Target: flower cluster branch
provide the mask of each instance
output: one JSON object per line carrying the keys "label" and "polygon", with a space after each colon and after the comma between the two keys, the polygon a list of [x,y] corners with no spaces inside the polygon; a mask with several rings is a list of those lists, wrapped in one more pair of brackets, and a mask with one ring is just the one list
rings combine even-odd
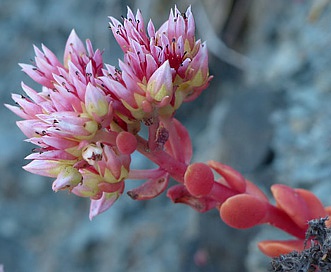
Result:
{"label": "flower cluster branch", "polygon": [[[229,166],[215,161],[201,162],[192,162],[192,145],[188,130],[174,117],[177,109],[184,103],[196,99],[207,86],[212,78],[209,74],[207,45],[195,37],[195,21],[190,7],[183,13],[175,7],[170,13],[168,20],[157,30],[150,20],[146,26],[140,10],[135,14],[129,9],[126,17],[120,21],[110,16],[110,28],[124,55],[117,67],[104,63],[101,50],[94,50],[90,40],[84,44],[73,29],[67,41],[62,62],[44,45],[35,48],[34,64],[20,64],[24,72],[43,87],[39,92],[22,83],[23,95],[11,95],[17,106],[5,105],[22,119],[16,123],[30,142],[37,146],[26,159],[33,160],[23,168],[32,173],[54,178],[53,191],[67,190],[78,196],[90,198],[90,219],[107,210],[124,192],[126,179],[146,180],[142,185],[129,191],[128,195],[135,200],[146,200],[156,197],[167,190],[167,195],[173,202],[187,204],[201,213],[216,208],[224,222],[235,228],[243,229],[262,224],[269,224],[294,236],[294,241],[263,241],[258,246],[268,256],[277,256],[294,250],[303,250],[308,220],[328,216],[331,210],[323,206],[316,196],[307,190],[291,188],[285,185],[273,185],[271,190],[277,205],[271,204],[265,194],[255,185]],[[133,152],[140,152],[158,166],[153,169],[131,169],[131,159]],[[143,137],[141,131],[142,125],[147,127],[148,135]],[[179,183],[169,188],[169,178],[173,179]]]}

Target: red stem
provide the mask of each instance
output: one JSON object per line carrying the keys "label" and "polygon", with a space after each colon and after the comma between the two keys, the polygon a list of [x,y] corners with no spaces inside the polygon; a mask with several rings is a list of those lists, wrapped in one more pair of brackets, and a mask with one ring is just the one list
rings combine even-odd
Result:
{"label": "red stem", "polygon": [[141,180],[157,178],[165,174],[166,172],[163,170],[159,168],[157,169],[130,169],[129,176],[128,174],[128,179],[141,179]]}
{"label": "red stem", "polygon": [[159,126],[159,122],[158,118],[154,117],[153,120],[152,124],[148,126],[148,148],[152,151],[154,151],[157,147],[156,138],[157,130]]}
{"label": "red stem", "polygon": [[[184,175],[188,166],[187,164],[180,162],[161,149],[150,150],[147,141],[141,137],[137,135],[138,145],[137,150],[148,158],[153,162],[169,173],[175,180],[181,183],[184,183]],[[305,235],[305,230],[296,225],[293,221],[285,212],[270,204],[269,204],[268,213],[265,218],[263,223],[267,223],[288,233],[300,239],[304,239]],[[215,200],[221,204],[225,202],[228,198],[237,194],[238,192],[222,184],[215,182],[211,191],[208,196]]]}
{"label": "red stem", "polygon": [[184,181],[184,175],[186,171],[187,167],[187,165],[178,161],[164,151],[160,149],[150,150],[148,144],[146,140],[139,136],[137,136],[138,144],[137,150],[146,157],[166,171],[177,181],[181,183],[185,182]]}
{"label": "red stem", "polygon": [[229,188],[224,185],[217,182],[214,182],[212,189],[208,196],[215,200],[221,204],[222,204],[229,198],[239,193]]}

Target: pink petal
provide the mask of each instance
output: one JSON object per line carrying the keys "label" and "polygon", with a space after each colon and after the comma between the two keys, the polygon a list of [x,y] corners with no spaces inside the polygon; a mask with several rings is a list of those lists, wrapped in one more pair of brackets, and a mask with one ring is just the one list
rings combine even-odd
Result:
{"label": "pink petal", "polygon": [[74,61],[72,60],[79,58],[83,55],[86,55],[86,51],[83,43],[80,39],[76,33],[74,29],[73,29],[70,34],[67,41],[65,48],[64,57],[64,66],[67,67],[68,67],[68,61],[70,60]]}
{"label": "pink petal", "polygon": [[91,220],[96,216],[104,212],[110,208],[115,202],[118,198],[120,196],[116,193],[103,193],[101,198],[97,200],[91,200],[90,208],[89,219]]}
{"label": "pink petal", "polygon": [[54,87],[52,82],[40,71],[35,67],[33,65],[25,64],[20,63],[19,65],[21,66],[23,72],[24,72],[33,79],[33,80],[42,85],[49,88],[53,88]]}
{"label": "pink petal", "polygon": [[49,127],[48,125],[37,119],[30,119],[32,120],[27,120],[17,121],[16,123],[17,125],[20,129],[28,138],[37,137],[41,135],[46,133],[46,131]]}
{"label": "pink petal", "polygon": [[41,107],[37,104],[28,100],[27,98],[21,96],[21,95],[14,94],[13,93],[12,98],[24,111],[30,118],[34,118],[36,114],[42,113],[42,111]]}
{"label": "pink petal", "polygon": [[34,90],[28,86],[23,83],[25,82],[21,82],[21,86],[23,90],[28,96],[29,97],[36,103],[40,103],[46,100],[42,95]]}
{"label": "pink petal", "polygon": [[28,119],[32,117],[26,113],[21,107],[14,106],[7,104],[5,104],[6,107],[18,116],[23,119]]}
{"label": "pink petal", "polygon": [[89,83],[86,88],[85,99],[85,106],[88,113],[90,115],[98,119],[99,119],[104,116],[106,116],[109,112],[109,106],[110,102],[109,99],[101,89],[92,85],[93,84]]}
{"label": "pink petal", "polygon": [[63,162],[50,160],[34,160],[25,166],[23,166],[23,169],[34,174],[36,174],[44,176],[51,177],[55,178],[64,166]]}
{"label": "pink petal", "polygon": [[172,97],[173,93],[173,88],[172,77],[171,68],[168,60],[165,62],[153,73],[148,81],[147,88],[147,94],[145,95],[148,95],[155,100],[159,102],[165,97],[167,96]]}
{"label": "pink petal", "polygon": [[63,150],[56,150],[42,151],[42,148],[39,149],[41,150],[40,152],[36,152],[31,154],[26,157],[25,158],[25,159],[40,160],[75,160],[76,158],[76,156],[74,156],[68,153]]}
{"label": "pink petal", "polygon": [[49,63],[51,63],[53,67],[63,67],[63,66],[58,59],[54,53],[50,50],[43,44],[42,45],[42,49],[44,53],[44,55],[47,59]]}

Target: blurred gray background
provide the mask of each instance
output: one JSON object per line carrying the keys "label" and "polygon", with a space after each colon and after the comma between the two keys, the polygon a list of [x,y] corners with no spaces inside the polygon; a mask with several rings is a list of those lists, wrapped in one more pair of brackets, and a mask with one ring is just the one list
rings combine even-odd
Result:
{"label": "blurred gray background", "polygon": [[[301,0],[215,0],[177,1],[63,0],[0,0],[0,103],[12,103],[10,93],[20,93],[21,80],[33,87],[40,88],[19,70],[18,62],[29,63],[34,56],[32,44],[39,46],[43,43],[62,58],[65,42],[70,32],[74,27],[82,40],[90,38],[95,48],[105,49],[104,58],[106,63],[116,64],[121,53],[108,28],[108,16],[119,17],[126,14],[127,4],[134,10],[140,8],[146,21],[151,17],[157,27],[168,17],[169,9],[176,4],[182,12],[191,4],[197,24],[197,37],[207,41],[210,54],[210,71],[214,78],[210,86],[199,99],[182,107],[177,116],[189,129],[193,139],[196,161],[215,159],[233,166],[259,185],[269,195],[269,186],[274,183],[283,183],[313,190],[323,201],[324,205],[330,205],[331,127],[331,7],[328,0],[305,1]],[[146,202],[135,202],[125,195],[108,211],[90,222],[88,218],[89,201],[64,192],[54,193],[51,189],[51,180],[30,174],[20,168],[26,163],[23,158],[31,152],[32,146],[24,141],[24,136],[15,125],[16,116],[1,105],[0,113],[0,260],[6,272],[41,271],[92,271],[109,272],[136,271],[140,272],[185,271],[267,271],[268,261],[256,248],[257,241],[282,237],[282,233],[266,226],[240,231],[229,228],[220,219],[216,210],[201,215],[184,206],[172,204],[165,196]],[[134,163],[141,168],[145,162],[138,156]],[[134,187],[138,183],[127,181],[127,188]]]}

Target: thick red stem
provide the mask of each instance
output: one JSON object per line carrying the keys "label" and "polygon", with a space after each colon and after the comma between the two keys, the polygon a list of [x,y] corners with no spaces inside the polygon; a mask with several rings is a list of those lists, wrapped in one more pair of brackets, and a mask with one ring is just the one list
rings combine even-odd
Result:
{"label": "thick red stem", "polygon": [[[187,164],[180,162],[161,149],[150,150],[147,141],[141,137],[137,135],[138,145],[137,150],[163,169],[169,173],[175,180],[181,183],[184,183],[184,175],[188,166]],[[291,219],[285,212],[270,204],[269,203],[268,213],[262,223],[269,224],[286,232],[300,239],[304,239],[305,235],[305,230],[296,225]],[[216,200],[220,204],[224,203],[228,198],[238,194],[238,192],[229,188],[222,184],[215,182],[209,195],[212,199]]]}
{"label": "thick red stem", "polygon": [[157,178],[166,173],[164,170],[157,168],[159,169],[130,169],[129,176],[128,174],[128,179],[139,179],[143,180],[152,178]]}
{"label": "thick red stem", "polygon": [[212,189],[208,196],[215,200],[220,204],[222,204],[229,198],[239,193],[217,182],[214,182]]}
{"label": "thick red stem", "polygon": [[187,165],[178,161],[171,156],[163,150],[161,149],[150,150],[148,144],[146,140],[139,136],[137,136],[138,144],[137,150],[148,158],[153,162],[169,173],[175,180],[181,183],[185,182],[184,181],[184,175],[186,171],[187,167]]}

